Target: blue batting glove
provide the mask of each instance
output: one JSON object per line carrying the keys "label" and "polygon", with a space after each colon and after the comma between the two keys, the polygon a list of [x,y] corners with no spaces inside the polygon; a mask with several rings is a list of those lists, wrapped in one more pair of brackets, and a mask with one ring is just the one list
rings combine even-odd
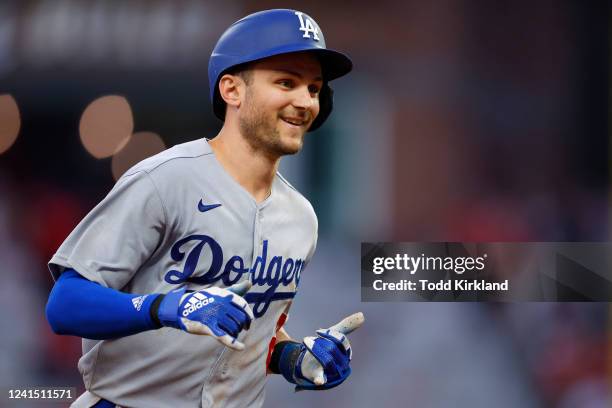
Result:
{"label": "blue batting glove", "polygon": [[273,372],[279,372],[290,382],[296,384],[296,391],[303,390],[323,390],[335,387],[347,379],[351,372],[350,363],[352,356],[352,350],[347,335],[362,325],[364,320],[363,314],[357,313],[348,317],[339,323],[327,329],[316,330],[317,335],[304,338],[302,343],[292,342],[281,342],[275,348],[270,366]]}
{"label": "blue batting glove", "polygon": [[193,334],[208,335],[216,339],[226,346],[239,351],[244,350],[244,344],[237,340],[239,333],[244,329],[248,329],[254,317],[252,310],[246,301],[242,296],[250,289],[251,284],[248,280],[226,288],[212,287],[207,289],[186,293],[186,289],[181,289],[170,292],[161,300],[157,314],[160,323],[164,326],[180,329]]}

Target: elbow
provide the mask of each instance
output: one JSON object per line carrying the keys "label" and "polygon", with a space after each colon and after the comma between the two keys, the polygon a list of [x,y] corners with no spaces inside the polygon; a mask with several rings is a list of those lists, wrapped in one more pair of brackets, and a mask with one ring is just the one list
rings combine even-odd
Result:
{"label": "elbow", "polygon": [[51,328],[54,333],[60,335],[69,334],[66,329],[66,325],[63,318],[57,299],[52,293],[47,303],[45,312],[47,320]]}
{"label": "elbow", "polygon": [[53,332],[59,335],[72,334],[70,321],[71,319],[73,307],[72,295],[74,292],[70,287],[70,280],[62,276],[55,284],[49,296],[45,311],[47,320]]}

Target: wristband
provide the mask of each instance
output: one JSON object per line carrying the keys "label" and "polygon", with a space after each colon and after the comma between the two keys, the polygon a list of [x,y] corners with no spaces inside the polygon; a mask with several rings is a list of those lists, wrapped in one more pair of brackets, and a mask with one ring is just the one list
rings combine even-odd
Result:
{"label": "wristband", "polygon": [[160,321],[158,315],[159,307],[162,301],[165,296],[165,294],[161,294],[156,297],[156,298],[151,305],[150,310],[149,309],[151,321],[155,324],[156,328],[160,328],[163,326]]}
{"label": "wristband", "polygon": [[293,341],[283,341],[276,344],[273,351],[269,365],[270,371],[276,374],[281,374],[285,379],[291,383],[296,384],[296,381],[293,376],[297,362],[301,352],[301,343]]}

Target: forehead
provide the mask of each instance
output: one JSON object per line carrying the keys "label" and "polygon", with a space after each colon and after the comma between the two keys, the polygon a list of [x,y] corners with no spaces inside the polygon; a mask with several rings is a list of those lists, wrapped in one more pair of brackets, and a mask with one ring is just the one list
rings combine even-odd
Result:
{"label": "forehead", "polygon": [[299,53],[282,54],[266,58],[255,63],[252,68],[256,71],[261,70],[296,72],[303,76],[311,79],[320,78],[322,75],[321,65],[317,57],[311,53],[305,52],[297,52]]}

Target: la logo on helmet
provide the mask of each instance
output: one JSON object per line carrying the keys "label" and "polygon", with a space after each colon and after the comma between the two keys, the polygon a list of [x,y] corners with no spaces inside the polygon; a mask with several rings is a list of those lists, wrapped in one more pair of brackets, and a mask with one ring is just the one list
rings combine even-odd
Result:
{"label": "la logo on helmet", "polygon": [[307,17],[305,19],[302,12],[296,11],[295,13],[298,17],[300,22],[300,26],[299,30],[304,32],[303,38],[310,38],[310,33],[312,33],[314,40],[319,41],[318,30],[311,19]]}

